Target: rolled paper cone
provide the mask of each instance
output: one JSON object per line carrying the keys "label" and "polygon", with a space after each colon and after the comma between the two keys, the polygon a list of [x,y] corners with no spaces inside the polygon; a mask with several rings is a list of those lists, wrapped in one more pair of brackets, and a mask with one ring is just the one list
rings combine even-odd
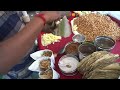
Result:
{"label": "rolled paper cone", "polygon": [[52,68],[53,72],[53,79],[59,79],[60,77],[59,73],[57,72],[53,69]]}
{"label": "rolled paper cone", "polygon": [[28,68],[28,69],[32,71],[41,72],[40,67],[40,61],[48,59],[50,59],[51,63],[50,67],[53,69],[55,67],[51,59],[49,58],[51,57],[43,57],[33,62]]}
{"label": "rolled paper cone", "polygon": [[55,59],[54,55],[52,51],[48,49],[44,49],[44,50],[37,51],[31,54],[30,53],[30,57],[34,59],[35,60],[40,59],[42,57],[48,57],[46,56],[42,56],[43,52],[46,51],[51,51],[52,53],[51,57],[50,57],[53,63],[55,63]]}
{"label": "rolled paper cone", "polygon": [[41,61],[37,60],[33,62],[28,68],[30,71],[34,71],[39,72],[39,62]]}

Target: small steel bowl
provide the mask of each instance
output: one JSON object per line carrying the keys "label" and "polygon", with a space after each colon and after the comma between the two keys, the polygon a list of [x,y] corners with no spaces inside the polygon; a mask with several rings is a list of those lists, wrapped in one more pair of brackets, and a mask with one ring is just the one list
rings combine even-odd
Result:
{"label": "small steel bowl", "polygon": [[83,42],[86,40],[85,36],[81,34],[77,34],[73,36],[72,39],[74,42],[82,43]]}
{"label": "small steel bowl", "polygon": [[78,47],[79,57],[80,60],[91,54],[97,50],[95,45],[91,42],[85,42]]}
{"label": "small steel bowl", "polygon": [[[68,46],[72,44],[73,43],[78,44],[79,47],[80,43],[71,41],[72,42],[68,42],[65,46],[64,49],[64,53],[67,54],[72,54],[78,56],[78,51],[69,53],[66,51]],[[78,48],[77,47],[77,49],[78,49]]]}
{"label": "small steel bowl", "polygon": [[111,49],[113,49],[115,45],[116,41],[111,38],[112,37],[104,36],[97,36],[95,39],[94,44],[97,48],[99,50],[107,51],[111,51]]}

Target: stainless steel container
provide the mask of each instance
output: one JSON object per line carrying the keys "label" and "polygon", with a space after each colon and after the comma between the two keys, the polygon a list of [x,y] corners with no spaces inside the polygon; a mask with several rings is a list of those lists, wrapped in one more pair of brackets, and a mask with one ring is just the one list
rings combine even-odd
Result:
{"label": "stainless steel container", "polygon": [[103,51],[110,51],[114,48],[115,44],[115,39],[114,41],[111,37],[105,36],[99,36],[95,38],[94,44],[100,52],[100,50]]}
{"label": "stainless steel container", "polygon": [[85,42],[85,36],[80,34],[76,34],[78,35],[74,35],[72,38],[73,41],[76,42],[80,43]]}
{"label": "stainless steel container", "polygon": [[80,60],[91,54],[96,51],[96,47],[94,46],[95,45],[90,42],[86,42],[82,44],[78,47],[79,57]]}
{"label": "stainless steel container", "polygon": [[[71,54],[67,54],[63,56],[59,59],[58,66],[59,66],[59,68],[63,74],[67,76],[72,76],[78,73],[77,71],[77,66],[79,62],[78,58],[75,56]],[[74,66],[74,69],[72,68]],[[74,62],[76,62],[74,63]],[[76,63],[76,64],[75,64]]]}
{"label": "stainless steel container", "polygon": [[[65,52],[65,54],[72,54],[72,55],[75,55],[78,56],[78,46],[80,45],[80,43],[74,42],[73,41],[69,42],[65,45],[65,47],[64,47],[64,52]],[[72,45],[73,43],[74,45]],[[70,49],[68,50],[68,49]],[[72,46],[71,45],[72,45]]]}

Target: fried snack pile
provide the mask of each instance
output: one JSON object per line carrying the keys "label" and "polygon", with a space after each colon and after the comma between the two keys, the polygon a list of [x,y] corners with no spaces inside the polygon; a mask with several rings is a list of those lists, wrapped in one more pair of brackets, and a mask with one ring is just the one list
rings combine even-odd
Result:
{"label": "fried snack pile", "polygon": [[119,59],[119,55],[117,54],[113,54],[109,52],[105,51],[99,51],[95,52],[90,55],[86,57],[82,60],[79,62],[78,67],[79,68],[77,68],[80,73],[83,74],[83,79],[118,79],[118,78],[120,75],[120,63],[116,62],[117,59]]}
{"label": "fried snack pile", "polygon": [[115,40],[119,39],[120,37],[120,27],[115,23],[117,22],[112,21],[111,18],[105,15],[103,15],[98,13],[94,14],[96,13],[89,13],[91,14],[86,14],[76,18],[73,23],[73,28],[79,32],[77,33],[80,33],[86,36],[86,40],[88,41],[92,41],[94,40],[96,36],[108,36],[114,39]]}

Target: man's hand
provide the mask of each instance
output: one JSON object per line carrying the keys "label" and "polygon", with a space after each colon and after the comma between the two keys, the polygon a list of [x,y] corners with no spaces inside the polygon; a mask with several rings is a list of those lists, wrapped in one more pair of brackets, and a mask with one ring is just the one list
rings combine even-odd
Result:
{"label": "man's hand", "polygon": [[46,19],[46,22],[51,22],[57,20],[61,18],[61,14],[57,11],[43,11],[45,12],[40,12],[44,14],[44,18]]}
{"label": "man's hand", "polygon": [[69,12],[61,11],[45,11],[40,13],[43,13],[45,18],[47,22],[51,22],[57,20],[58,20],[68,13]]}

